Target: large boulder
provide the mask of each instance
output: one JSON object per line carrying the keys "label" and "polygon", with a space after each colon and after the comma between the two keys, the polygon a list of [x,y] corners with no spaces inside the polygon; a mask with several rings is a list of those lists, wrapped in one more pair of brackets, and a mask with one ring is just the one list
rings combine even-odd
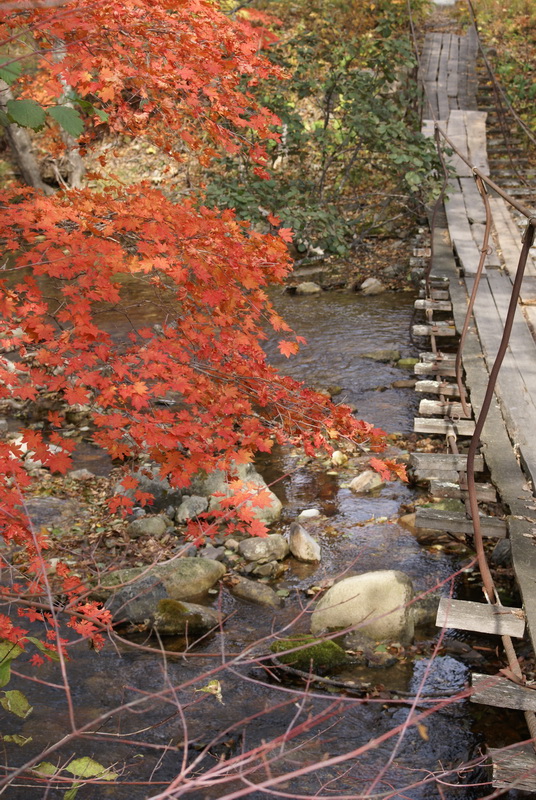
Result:
{"label": "large boulder", "polygon": [[407,606],[413,598],[413,588],[411,580],[406,574],[396,570],[380,570],[344,579],[332,586],[318,603],[312,615],[311,630],[313,634],[328,630],[335,630],[355,627],[361,633],[376,641],[411,641],[414,633],[414,623],[413,606]]}
{"label": "large boulder", "polygon": [[207,591],[225,574],[226,570],[222,564],[214,560],[187,557],[177,559],[169,563],[150,567],[119,570],[108,575],[103,581],[103,587],[112,590],[115,585],[119,587],[106,604],[116,620],[123,620],[135,623],[152,622],[162,600],[169,599],[179,601],[195,597]]}
{"label": "large boulder", "polygon": [[233,493],[232,480],[240,480],[243,485],[241,489],[249,489],[253,495],[262,492],[263,506],[257,506],[253,497],[251,502],[246,503],[253,509],[255,518],[268,526],[278,519],[282,510],[282,504],[278,497],[269,489],[264,479],[252,464],[241,464],[234,467],[229,479],[224,471],[216,471],[204,477],[199,475],[192,482],[190,490],[196,494],[210,498],[209,510],[218,510],[221,505],[221,496],[230,497]]}
{"label": "large boulder", "polygon": [[274,560],[278,561],[283,559],[290,553],[288,541],[281,534],[271,534],[262,538],[253,537],[240,542],[238,551],[246,560],[251,562],[266,563]]}
{"label": "large boulder", "polygon": [[[146,468],[142,471],[134,471],[133,476],[138,482],[137,490],[149,494],[153,499],[149,509],[156,511],[166,511],[170,505],[174,507],[181,505],[182,491],[172,487],[168,479],[160,477],[160,468],[156,465]],[[121,482],[117,482],[113,492],[134,499],[134,489],[125,490]]]}
{"label": "large boulder", "polygon": [[184,497],[181,504],[176,510],[175,519],[178,523],[184,523],[196,517],[208,509],[209,501],[205,496],[192,495]]}

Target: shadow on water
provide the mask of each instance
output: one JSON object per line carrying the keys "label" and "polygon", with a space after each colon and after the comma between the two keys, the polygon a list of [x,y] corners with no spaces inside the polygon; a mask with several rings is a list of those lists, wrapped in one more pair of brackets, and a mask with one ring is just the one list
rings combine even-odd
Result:
{"label": "shadow on water", "polygon": [[[380,776],[370,796],[417,799],[440,796],[429,772],[455,767],[471,759],[478,749],[466,700],[439,709],[419,727],[411,727],[402,735],[369,744],[408,720],[408,706],[388,703],[381,693],[370,703],[315,687],[307,697],[295,696],[262,659],[274,634],[308,630],[312,603],[308,588],[341,575],[396,567],[411,576],[418,592],[433,588],[456,570],[456,560],[442,551],[422,548],[411,534],[395,522],[400,506],[415,497],[412,489],[400,482],[388,484],[377,496],[355,496],[347,487],[344,472],[334,474],[329,462],[305,459],[301,454],[283,448],[261,464],[267,480],[287,476],[274,487],[286,504],[279,529],[284,532],[302,509],[316,507],[323,515],[306,523],[323,547],[322,563],[308,566],[289,558],[287,571],[274,587],[289,593],[281,611],[238,602],[223,588],[218,598],[205,598],[219,604],[227,619],[221,630],[181,655],[166,656],[109,645],[97,655],[82,644],[72,646],[68,673],[79,726],[133,699],[143,702],[91,727],[92,734],[69,743],[47,760],[63,764],[68,757],[89,755],[106,765],[126,766],[120,783],[80,789],[79,800],[105,798],[136,800],[155,796],[177,776],[183,758],[191,765],[187,780],[171,796],[215,800],[226,797],[231,787],[199,781],[211,770],[223,770],[230,760],[303,724],[304,729],[276,752],[279,758],[246,777],[257,784],[269,776],[300,772],[276,787],[283,797],[359,796]],[[339,385],[343,399],[356,405],[362,417],[389,431],[410,431],[415,404],[412,391],[385,388],[408,372],[361,357],[369,350],[397,348],[403,356],[414,354],[408,334],[413,302],[408,294],[363,298],[354,294],[332,293],[310,298],[275,295],[277,308],[309,343],[295,359],[287,360],[278,355],[276,338],[266,344],[270,359],[288,373],[315,386]],[[70,728],[63,690],[14,680],[13,687],[23,686],[35,709],[27,721],[7,720],[4,733],[15,732],[34,737],[32,742],[10,758],[14,764],[62,738]],[[354,674],[376,686],[386,685],[401,691],[416,691],[428,662],[408,660],[385,670],[362,669]],[[450,657],[436,658],[427,681],[446,698],[462,689],[468,673],[464,665]],[[13,786],[5,796],[17,800],[42,795],[43,789]],[[445,789],[445,795],[463,799],[483,796],[487,790],[469,788]],[[220,680],[223,704],[213,695],[199,691],[211,677]],[[38,678],[60,683],[58,665],[45,664]],[[185,640],[166,639],[165,646],[169,651],[184,651]],[[450,776],[453,783],[475,780],[479,772]],[[268,791],[252,789],[248,796],[256,800],[275,796]],[[339,765],[331,762],[338,756],[350,752],[356,755]],[[310,730],[305,723],[317,715],[325,718]],[[326,762],[319,774],[309,774],[310,766]],[[46,793],[48,800],[64,797],[64,790]],[[222,667],[242,652],[238,663]],[[234,788],[246,786],[245,780],[234,782]],[[352,670],[346,667],[345,678],[351,678]]]}

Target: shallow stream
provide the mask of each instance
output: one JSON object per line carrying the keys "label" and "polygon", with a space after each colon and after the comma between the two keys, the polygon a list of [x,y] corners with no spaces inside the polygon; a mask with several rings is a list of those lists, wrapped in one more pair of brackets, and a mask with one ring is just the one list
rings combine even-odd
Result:
{"label": "shallow stream", "polygon": [[[402,734],[389,735],[409,717],[408,700],[392,702],[380,687],[413,693],[425,676],[427,689],[448,698],[464,687],[467,667],[450,656],[438,656],[430,667],[429,659],[404,657],[389,669],[348,669],[338,677],[379,686],[376,699],[368,703],[321,687],[289,682],[257,660],[267,653],[269,638],[308,629],[311,599],[309,588],[342,575],[389,568],[401,569],[411,577],[418,593],[444,582],[458,567],[457,556],[440,549],[422,547],[410,532],[396,523],[401,505],[412,502],[416,491],[401,482],[390,483],[376,496],[355,496],[345,485],[346,479],[326,462],[305,459],[300,454],[282,449],[259,465],[268,481],[287,476],[272,487],[284,501],[281,531],[304,509],[317,507],[323,516],[306,524],[322,545],[322,564],[308,565],[289,559],[289,568],[274,588],[289,592],[280,612],[236,601],[226,590],[210,599],[228,616],[222,630],[176,656],[133,649],[126,643],[95,654],[84,644],[74,646],[68,670],[77,723],[81,726],[120,705],[137,699],[141,704],[91,726],[92,734],[69,742],[46,759],[58,764],[72,755],[92,757],[123,774],[116,784],[81,787],[77,800],[109,798],[128,800],[155,797],[176,777],[184,761],[192,766],[187,779],[180,781],[173,796],[215,800],[239,797],[250,779],[257,784],[291,772],[295,776],[273,786],[277,797],[354,797],[367,790],[368,797],[439,798],[431,772],[455,768],[477,755],[481,742],[467,701],[448,704]],[[357,407],[359,416],[391,432],[409,432],[417,403],[411,389],[392,389],[391,382],[409,377],[409,372],[362,357],[366,351],[395,348],[405,356],[416,355],[409,339],[413,297],[406,293],[365,298],[353,293],[332,293],[309,297],[274,296],[280,312],[309,344],[290,361],[278,355],[275,339],[266,346],[272,362],[315,387],[341,386],[341,398]],[[34,740],[10,760],[28,757],[62,738],[70,727],[63,689],[24,682],[24,690],[36,708],[26,722],[10,721],[12,731],[32,736]],[[226,783],[226,764],[293,729],[296,735],[260,760],[243,756],[244,780]],[[11,786],[6,796],[15,800],[45,796],[41,784],[32,791],[23,779],[20,788]],[[445,795],[460,798],[484,797],[488,788],[444,788]],[[456,784],[482,777],[478,770],[448,775],[446,782]],[[62,683],[57,664],[41,669],[39,679]],[[223,703],[213,694],[200,691],[212,678],[220,681]],[[163,643],[168,651],[184,651],[185,641],[168,639]],[[273,797],[268,785],[247,795],[255,800]],[[418,632],[420,639],[436,637],[434,628]],[[325,768],[315,775],[310,766],[325,761]],[[65,796],[64,790],[45,794],[49,800]],[[159,648],[158,640],[141,640],[137,643]],[[316,714],[323,717],[316,726],[310,722]],[[211,741],[210,751],[195,761]]]}

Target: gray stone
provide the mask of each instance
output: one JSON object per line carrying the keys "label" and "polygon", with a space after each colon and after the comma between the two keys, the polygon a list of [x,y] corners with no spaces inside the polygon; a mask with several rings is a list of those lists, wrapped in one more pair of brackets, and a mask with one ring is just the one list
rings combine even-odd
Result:
{"label": "gray stone", "polygon": [[194,518],[208,509],[209,503],[206,497],[195,495],[184,497],[180,506],[176,509],[175,516],[176,523],[184,523]]}
{"label": "gray stone", "polygon": [[355,493],[361,494],[364,493],[369,493],[375,490],[379,489],[385,485],[385,483],[377,472],[370,470],[366,470],[351,481],[348,487]]}
{"label": "gray stone", "polygon": [[394,570],[381,570],[347,578],[333,585],[320,600],[312,615],[311,622],[311,633],[316,633],[326,630],[334,630],[355,627],[357,631],[376,641],[393,641],[406,642],[411,641],[414,631],[414,619],[413,606],[406,606],[413,598],[413,587],[410,578],[404,573]]}
{"label": "gray stone", "polygon": [[321,514],[319,510],[315,508],[311,509],[308,509],[304,510],[298,515],[298,519],[308,519],[317,517],[321,516]]}
{"label": "gray stone", "polygon": [[130,537],[134,539],[145,537],[159,538],[164,535],[169,525],[169,520],[162,516],[146,515],[133,520],[129,525],[127,529]]}
{"label": "gray stone", "polygon": [[272,560],[282,560],[290,553],[289,545],[284,536],[277,534],[271,534],[262,538],[253,537],[240,542],[238,551],[247,561],[265,563]]}
{"label": "gray stone", "polygon": [[289,545],[291,554],[300,561],[309,562],[318,562],[321,558],[321,549],[318,543],[308,532],[305,528],[296,522],[293,522],[290,528]]}
{"label": "gray stone", "polygon": [[199,551],[199,557],[206,558],[218,561],[222,561],[225,556],[225,547],[215,547],[211,545],[206,545],[203,549]]}
{"label": "gray stone", "polygon": [[238,550],[239,545],[239,541],[233,538],[230,538],[225,540],[225,546],[227,549],[235,551]]}
{"label": "gray stone", "polygon": [[237,577],[229,586],[230,592],[236,597],[259,605],[277,608],[281,607],[283,603],[282,599],[275,593],[275,591],[265,584],[249,580],[243,577]]}
{"label": "gray stone", "polygon": [[218,627],[221,620],[220,615],[212,608],[198,604],[168,599],[161,599],[158,604],[157,609],[152,618],[152,627],[162,635],[180,635],[186,633],[202,633]]}
{"label": "gray stone", "polygon": [[296,295],[306,295],[317,294],[322,291],[321,286],[311,281],[299,283],[296,287]]}
{"label": "gray stone", "polygon": [[508,539],[502,539],[498,541],[493,550],[490,558],[492,563],[496,566],[507,567],[511,566],[512,562],[511,541]]}
{"label": "gray stone", "polygon": [[257,562],[253,562],[251,566],[252,566],[251,574],[262,578],[274,580],[280,577],[285,571],[285,565],[275,560],[269,562],[260,564]]}
{"label": "gray stone", "polygon": [[[251,502],[246,502],[246,506],[250,507],[253,511],[255,518],[268,526],[278,519],[282,510],[282,504],[278,497],[269,489],[264,479],[251,464],[245,464],[235,467],[234,478],[242,482],[241,490],[249,489],[253,496]],[[208,510],[219,510],[221,503],[221,498],[214,496],[215,492],[229,498],[233,493],[233,489],[223,472],[218,472],[208,477],[205,481],[212,481],[205,484],[205,489],[218,486],[208,493],[212,495]],[[254,495],[262,493],[263,497],[268,501],[266,505],[260,506],[255,505]]]}
{"label": "gray stone", "polygon": [[[147,567],[119,570],[111,573],[104,578],[101,585],[102,589],[113,590],[114,586],[121,585],[106,604],[117,621],[124,619],[134,623],[152,620],[157,611],[158,603],[164,599],[183,600],[196,597],[211,588],[225,573],[225,567],[218,562],[208,559],[184,557],[164,564]],[[104,595],[101,589],[99,596]]]}
{"label": "gray stone", "polygon": [[376,278],[370,277],[363,282],[360,287],[361,292],[366,295],[376,295],[384,292],[387,288]]}
{"label": "gray stone", "polygon": [[91,480],[95,478],[95,474],[84,468],[81,469],[73,470],[68,473],[67,476],[69,479],[81,481],[87,481]]}
{"label": "gray stone", "polygon": [[400,351],[393,349],[385,349],[383,350],[377,350],[368,352],[361,354],[361,357],[376,361],[383,363],[397,362],[400,358]]}

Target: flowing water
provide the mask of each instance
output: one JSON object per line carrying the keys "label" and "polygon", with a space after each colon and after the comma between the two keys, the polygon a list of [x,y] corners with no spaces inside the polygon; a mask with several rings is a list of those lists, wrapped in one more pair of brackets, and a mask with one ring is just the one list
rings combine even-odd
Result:
{"label": "flowing water", "polygon": [[[381,686],[411,693],[425,680],[427,690],[448,698],[461,689],[468,676],[466,666],[449,656],[421,660],[404,657],[388,669],[346,668],[340,677],[379,686],[379,697],[369,703],[313,685],[303,696],[292,692],[305,688],[265,669],[261,660],[273,635],[308,630],[311,599],[308,588],[341,575],[395,567],[410,575],[418,592],[434,588],[458,569],[457,556],[440,549],[421,547],[413,535],[395,522],[401,506],[412,501],[416,491],[401,482],[390,483],[376,496],[355,496],[331,465],[285,449],[279,451],[259,465],[268,481],[286,475],[274,488],[286,505],[279,529],[286,532],[289,523],[305,508],[318,508],[323,516],[307,524],[323,546],[321,565],[308,565],[289,559],[289,568],[275,586],[289,593],[280,612],[238,601],[224,590],[220,596],[204,599],[219,604],[227,619],[221,631],[185,650],[184,640],[166,639],[167,651],[183,651],[182,655],[163,655],[123,644],[93,654],[84,643],[74,646],[68,672],[78,726],[135,699],[140,704],[90,726],[91,733],[68,743],[46,759],[60,765],[73,756],[90,756],[122,773],[118,783],[80,788],[78,799],[113,798],[131,800],[157,796],[178,774],[184,759],[191,765],[189,780],[175,796],[212,800],[235,796],[225,782],[211,785],[203,775],[224,780],[227,761],[293,729],[296,736],[271,754],[272,765],[257,761],[256,770],[240,780],[231,785],[234,790],[294,771],[299,774],[274,787],[285,797],[353,797],[366,790],[372,796],[416,799],[440,797],[434,781],[425,782],[432,771],[455,768],[473,758],[480,744],[466,701],[448,704],[400,735],[390,735],[409,718],[408,702],[390,703]],[[385,294],[371,299],[344,292],[299,298],[277,293],[274,298],[279,311],[308,342],[297,357],[289,360],[278,355],[276,338],[266,345],[271,360],[286,372],[317,387],[341,386],[340,398],[358,407],[358,415],[391,432],[410,432],[416,403],[412,390],[390,388],[393,381],[409,377],[406,371],[362,357],[367,351],[397,347],[404,356],[415,355],[409,337],[413,298],[408,294]],[[62,738],[70,726],[63,689],[25,682],[21,685],[36,707],[27,721],[8,720],[5,731],[32,735],[33,741],[9,760],[12,765]],[[6,798],[64,797],[65,790],[45,793],[40,783],[32,790],[24,779],[9,788]],[[468,798],[485,796],[487,789],[445,787],[445,796]],[[58,664],[48,664],[39,672],[39,679],[61,684]],[[199,692],[211,678],[220,680],[223,704],[211,693]],[[472,770],[446,778],[453,784],[474,780],[481,774]],[[265,787],[248,795],[255,800],[274,796]],[[326,767],[316,775],[309,770],[320,761]],[[420,639],[436,635],[433,629],[418,632]],[[323,718],[316,727],[307,725],[317,714]],[[334,762],[345,753],[355,754],[339,764]],[[158,649],[158,640],[138,641]],[[209,753],[195,761],[210,742]]]}

